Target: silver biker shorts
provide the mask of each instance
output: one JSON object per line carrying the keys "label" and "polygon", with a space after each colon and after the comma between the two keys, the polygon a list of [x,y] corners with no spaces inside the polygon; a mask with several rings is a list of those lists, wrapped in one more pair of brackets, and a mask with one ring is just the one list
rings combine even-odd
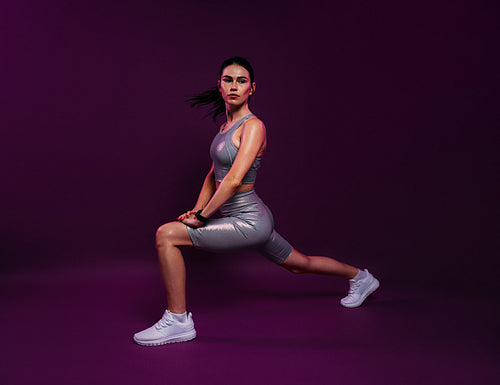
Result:
{"label": "silver biker shorts", "polygon": [[273,229],[274,223],[272,215],[269,209],[253,190],[237,193],[222,205],[219,210],[223,218],[211,218],[204,226],[197,228],[186,227],[195,248],[216,252],[226,252],[250,248],[256,249],[268,259],[277,264],[283,263],[289,256],[293,249],[291,245]]}

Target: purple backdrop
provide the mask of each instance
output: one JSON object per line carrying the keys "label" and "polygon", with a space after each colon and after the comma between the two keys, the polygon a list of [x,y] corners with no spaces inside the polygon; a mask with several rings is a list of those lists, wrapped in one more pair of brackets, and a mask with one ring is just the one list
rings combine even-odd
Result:
{"label": "purple backdrop", "polygon": [[4,271],[70,264],[80,261],[153,258],[153,238],[156,227],[192,207],[209,164],[208,147],[217,126],[184,103],[185,97],[215,84],[220,61],[231,55],[246,55],[256,68],[257,92],[252,109],[268,126],[269,144],[256,189],[273,211],[278,230],[305,253],[336,255],[353,264],[376,267],[387,279],[415,286],[440,283],[443,274],[454,287],[499,285],[470,265],[477,260],[488,270],[499,273],[493,215],[498,214],[494,187],[497,181],[493,130],[498,124],[498,26],[494,1],[382,2],[286,2],[278,6],[266,1],[245,1],[236,3],[185,1],[181,3],[153,1],[93,2],[51,1],[2,2],[0,6],[1,155],[2,195],[0,202],[2,263]]}
{"label": "purple backdrop", "polygon": [[[0,1],[0,289],[2,344],[0,383],[9,385],[42,384],[280,384],[293,385],[334,384],[483,384],[499,384],[498,308],[494,304],[498,287],[498,193],[497,129],[499,100],[498,5],[492,1],[238,1],[56,1]],[[368,268],[381,280],[381,288],[359,309],[344,309],[337,302],[346,292],[346,280],[308,275],[297,277],[251,253],[219,256],[186,249],[188,309],[194,313],[198,337],[194,342],[146,349],[133,344],[131,336],[159,319],[166,302],[154,250],[155,228],[193,206],[210,162],[207,149],[218,127],[199,110],[191,110],[184,99],[215,84],[220,61],[235,54],[248,57],[256,69],[257,91],[252,110],[267,124],[269,144],[257,182],[257,192],[272,209],[278,231],[305,253],[333,255],[351,264]]]}

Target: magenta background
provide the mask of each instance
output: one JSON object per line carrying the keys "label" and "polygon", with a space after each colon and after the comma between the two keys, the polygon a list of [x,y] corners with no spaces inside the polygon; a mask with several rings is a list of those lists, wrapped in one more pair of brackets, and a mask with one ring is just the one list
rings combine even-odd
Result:
{"label": "magenta background", "polygon": [[[2,344],[0,379],[2,385],[51,384],[203,384],[369,385],[499,384],[498,294],[499,285],[498,210],[499,41],[498,4],[493,1],[214,1],[11,1],[0,1],[0,289]],[[220,61],[235,54],[247,56],[256,68],[257,91],[253,111],[267,123],[269,144],[257,182],[257,191],[274,213],[277,230],[302,252],[335,256],[357,266],[367,267],[381,280],[381,287],[360,309],[346,309],[337,304],[348,288],[345,279],[289,274],[255,253],[214,254],[185,250],[188,274],[187,293],[199,336],[194,342],[148,349],[132,343],[132,334],[157,322],[166,304],[154,249],[155,228],[193,205],[210,162],[207,149],[218,127],[184,102],[186,97],[215,84]]]}
{"label": "magenta background", "polygon": [[154,259],[153,239],[156,227],[192,207],[210,162],[207,149],[217,126],[184,103],[185,97],[215,84],[219,63],[230,55],[246,55],[256,68],[257,91],[253,110],[268,126],[269,145],[257,183],[257,191],[272,209],[278,230],[297,248],[307,253],[338,256],[355,265],[374,266],[386,279],[412,287],[440,285],[471,290],[498,287],[497,280],[484,280],[485,273],[499,274],[497,232],[492,219],[498,215],[496,185],[499,180],[495,130],[498,126],[498,7],[490,1],[331,2],[323,1],[273,3],[266,1],[222,3],[140,1],[110,2],[10,1],[0,3],[0,90],[2,139],[0,145],[2,188],[0,234],[2,270],[15,271],[79,263],[127,259]]}

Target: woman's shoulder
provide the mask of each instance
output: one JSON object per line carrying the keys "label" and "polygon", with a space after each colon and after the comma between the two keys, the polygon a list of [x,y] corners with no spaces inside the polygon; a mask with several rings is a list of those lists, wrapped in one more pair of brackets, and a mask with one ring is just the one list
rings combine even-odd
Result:
{"label": "woman's shoulder", "polygon": [[248,130],[261,130],[265,132],[266,129],[264,124],[263,121],[256,116],[254,115],[246,120],[244,123],[243,128],[245,131]]}

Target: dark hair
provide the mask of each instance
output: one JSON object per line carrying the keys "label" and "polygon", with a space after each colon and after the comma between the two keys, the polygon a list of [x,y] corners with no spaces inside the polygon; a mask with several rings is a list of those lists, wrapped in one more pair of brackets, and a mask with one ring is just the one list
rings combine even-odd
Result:
{"label": "dark hair", "polygon": [[[191,107],[194,107],[198,105],[210,105],[209,110],[206,116],[212,115],[214,122],[218,116],[224,114],[225,110],[225,103],[217,86],[215,86],[203,92],[188,98]],[[254,81],[254,72],[252,67],[248,60],[242,57],[236,56],[225,60],[221,65],[219,73],[219,79],[221,78],[223,70],[230,65],[237,64],[245,68],[249,72],[251,85]]]}

